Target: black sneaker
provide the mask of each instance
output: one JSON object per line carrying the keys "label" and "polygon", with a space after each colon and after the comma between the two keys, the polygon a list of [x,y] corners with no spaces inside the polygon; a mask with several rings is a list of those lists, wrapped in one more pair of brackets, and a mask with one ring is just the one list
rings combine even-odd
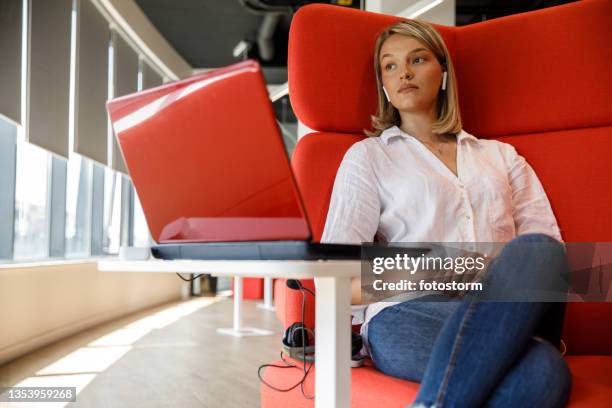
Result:
{"label": "black sneaker", "polygon": [[352,347],[351,354],[351,367],[355,368],[363,366],[365,358],[361,354],[361,350],[363,346],[363,339],[359,333],[351,332],[351,349]]}

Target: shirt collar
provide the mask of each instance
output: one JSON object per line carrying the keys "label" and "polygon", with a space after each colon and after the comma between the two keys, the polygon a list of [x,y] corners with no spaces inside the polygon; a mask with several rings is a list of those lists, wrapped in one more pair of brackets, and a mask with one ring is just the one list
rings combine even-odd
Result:
{"label": "shirt collar", "polygon": [[[391,139],[398,137],[402,137],[406,138],[410,140],[416,140],[416,138],[408,134],[403,131],[397,126],[391,126],[383,131],[380,135],[380,137],[384,143],[388,145]],[[457,137],[457,142],[459,143],[465,140],[477,141],[478,139],[474,136],[462,129],[459,133]]]}

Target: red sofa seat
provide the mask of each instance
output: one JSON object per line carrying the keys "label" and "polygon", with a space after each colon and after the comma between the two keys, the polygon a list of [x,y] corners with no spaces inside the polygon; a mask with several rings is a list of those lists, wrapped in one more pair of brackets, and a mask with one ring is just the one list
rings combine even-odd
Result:
{"label": "red sofa seat", "polygon": [[[435,26],[444,38],[456,68],[464,129],[480,138],[494,138],[514,145],[533,167],[546,189],[565,242],[612,242],[612,177],[612,82],[609,78],[609,67],[612,63],[612,28],[608,16],[612,15],[612,0],[585,0],[579,2],[501,18],[463,27]],[[395,17],[323,5],[310,5],[299,10],[292,23],[289,46],[289,82],[292,105],[299,119],[316,132],[299,140],[292,161],[315,239],[321,238],[336,171],[346,150],[362,136],[376,107],[376,93],[372,54],[377,32],[396,21]],[[563,337],[568,349],[567,359],[574,381],[569,407],[612,407],[612,303],[572,303],[568,305]],[[404,406],[414,398],[418,385],[386,376],[372,368],[352,370],[351,406]],[[276,311],[285,326],[300,320],[301,294],[285,289],[283,280],[277,280]],[[261,404],[263,408],[312,406],[313,402],[304,399],[298,389],[283,394],[261,386]],[[288,385],[302,378],[299,370],[269,370],[264,375],[271,384]],[[314,304],[309,298],[306,311],[306,325],[314,326]],[[314,377],[311,372],[307,380],[311,387]]]}

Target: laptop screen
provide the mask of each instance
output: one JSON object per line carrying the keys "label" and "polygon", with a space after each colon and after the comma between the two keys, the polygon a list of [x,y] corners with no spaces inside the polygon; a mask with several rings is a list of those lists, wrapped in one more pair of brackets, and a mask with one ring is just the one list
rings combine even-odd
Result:
{"label": "laptop screen", "polygon": [[153,239],[158,243],[290,240],[306,240],[310,238],[310,230],[259,65],[252,60],[241,63],[132,95],[115,99],[107,103],[107,109],[129,173],[141,203]]}

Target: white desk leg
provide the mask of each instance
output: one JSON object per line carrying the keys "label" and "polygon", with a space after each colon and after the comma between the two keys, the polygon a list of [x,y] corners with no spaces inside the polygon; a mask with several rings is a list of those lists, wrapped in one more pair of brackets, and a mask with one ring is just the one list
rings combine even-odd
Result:
{"label": "white desk leg", "polygon": [[[202,294],[201,283],[201,277],[199,277],[193,280],[193,286],[192,295],[196,296],[200,296]],[[193,274],[190,276],[194,277],[198,275],[197,274]]]}
{"label": "white desk leg", "polygon": [[242,305],[242,298],[243,278],[238,276],[234,276],[233,307],[233,328],[218,328],[217,332],[221,334],[229,335],[237,337],[254,336],[264,336],[273,335],[272,331],[250,327],[242,327],[242,315],[241,311]]}
{"label": "white desk leg", "polygon": [[233,294],[234,298],[233,311],[233,328],[234,332],[240,332],[242,328],[242,313],[241,313],[243,297],[243,278],[239,277],[234,277],[234,289]]}
{"label": "white desk leg", "polygon": [[315,277],[316,293],[315,357],[316,364],[315,379],[315,408],[350,408],[350,403],[351,370],[350,365],[351,353],[350,320],[350,278]]}
{"label": "white desk leg", "polygon": [[273,279],[269,277],[264,277],[264,302],[257,304],[257,307],[270,311],[275,311],[275,307],[273,303]]}

